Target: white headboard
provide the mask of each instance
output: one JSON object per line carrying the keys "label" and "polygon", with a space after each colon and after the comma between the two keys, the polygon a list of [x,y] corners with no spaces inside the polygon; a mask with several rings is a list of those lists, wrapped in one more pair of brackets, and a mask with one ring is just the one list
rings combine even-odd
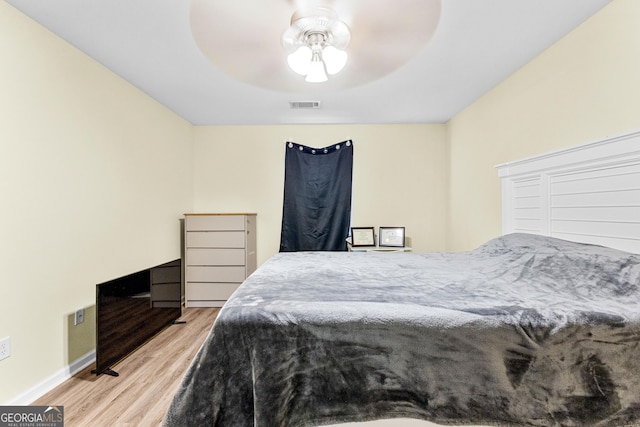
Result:
{"label": "white headboard", "polygon": [[546,235],[574,241],[603,245],[640,254],[640,131],[495,166],[502,181],[502,214],[503,234],[522,232]]}

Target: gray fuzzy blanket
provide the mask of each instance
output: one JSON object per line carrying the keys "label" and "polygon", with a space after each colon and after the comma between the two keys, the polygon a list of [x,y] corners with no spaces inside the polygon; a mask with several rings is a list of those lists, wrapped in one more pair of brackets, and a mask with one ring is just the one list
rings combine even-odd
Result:
{"label": "gray fuzzy blanket", "polygon": [[443,424],[482,424],[500,426],[609,426],[640,425],[640,256],[601,247],[533,235],[516,234],[499,237],[473,251],[462,253],[347,253],[317,252],[279,253],[262,265],[234,294],[221,311],[209,335],[182,382],[163,423],[168,426],[307,426],[398,417],[423,419]]}

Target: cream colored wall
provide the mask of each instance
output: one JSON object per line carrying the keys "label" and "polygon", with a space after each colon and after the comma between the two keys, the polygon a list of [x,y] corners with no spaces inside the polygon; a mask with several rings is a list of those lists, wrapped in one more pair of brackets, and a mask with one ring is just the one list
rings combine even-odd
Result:
{"label": "cream colored wall", "polygon": [[[183,211],[191,209],[191,158],[192,126],[114,74],[29,19],[4,2],[0,2],[0,192],[2,203],[0,214],[0,338],[10,336],[12,356],[0,362],[0,403],[11,401],[95,348],[95,284],[181,256],[179,220]],[[73,327],[72,313],[80,307],[87,307],[85,323]]]}
{"label": "cream colored wall", "polygon": [[458,115],[448,125],[450,168],[450,213],[448,229],[448,249],[453,250],[466,250],[474,248],[501,233],[501,186],[493,165],[640,129],[640,2],[636,0],[614,0],[613,2]]}
{"label": "cream colored wall", "polygon": [[354,159],[352,213],[354,226],[405,226],[407,235],[416,251],[436,251],[445,249],[446,195],[447,163],[444,125],[301,125],[297,126],[261,126],[197,127],[195,131],[195,144],[194,205],[197,212],[256,212],[257,216],[258,263],[260,264],[279,250],[283,198],[285,141],[292,141],[305,145],[320,148],[349,139],[354,142]]}

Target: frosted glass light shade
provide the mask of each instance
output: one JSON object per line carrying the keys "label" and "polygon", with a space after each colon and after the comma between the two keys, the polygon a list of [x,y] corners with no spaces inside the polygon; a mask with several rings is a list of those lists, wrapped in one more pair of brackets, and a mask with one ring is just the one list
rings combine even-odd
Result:
{"label": "frosted glass light shade", "polygon": [[305,76],[309,73],[310,66],[312,58],[312,51],[307,45],[301,46],[287,57],[287,61],[289,66],[292,70],[298,74]]}
{"label": "frosted glass light shade", "polygon": [[305,81],[313,83],[319,83],[324,82],[328,80],[324,67],[323,61],[313,61],[309,63],[309,69]]}
{"label": "frosted glass light shade", "polygon": [[344,51],[329,45],[324,48],[322,52],[322,58],[325,64],[327,73],[331,75],[336,74],[342,70],[346,64],[348,58],[348,54]]}

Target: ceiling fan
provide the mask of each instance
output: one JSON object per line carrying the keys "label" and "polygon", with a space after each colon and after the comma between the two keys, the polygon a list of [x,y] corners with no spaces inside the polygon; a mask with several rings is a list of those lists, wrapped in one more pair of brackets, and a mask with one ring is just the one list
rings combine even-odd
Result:
{"label": "ceiling fan", "polygon": [[[304,58],[314,54],[314,46],[331,46],[348,55],[342,70],[320,85],[323,90],[336,90],[356,87],[376,80],[392,72],[408,62],[426,46],[436,31],[440,17],[441,0],[377,0],[293,1],[281,0],[270,2],[255,0],[237,0],[233,2],[218,0],[190,0],[190,26],[196,43],[211,63],[233,78],[249,84],[267,89],[289,92],[305,92],[318,89],[319,85],[308,83],[290,67],[288,57],[303,45],[308,45],[310,52],[304,52]],[[325,24],[330,26],[328,33],[319,31],[317,27]],[[305,35],[306,27],[317,26]]]}

